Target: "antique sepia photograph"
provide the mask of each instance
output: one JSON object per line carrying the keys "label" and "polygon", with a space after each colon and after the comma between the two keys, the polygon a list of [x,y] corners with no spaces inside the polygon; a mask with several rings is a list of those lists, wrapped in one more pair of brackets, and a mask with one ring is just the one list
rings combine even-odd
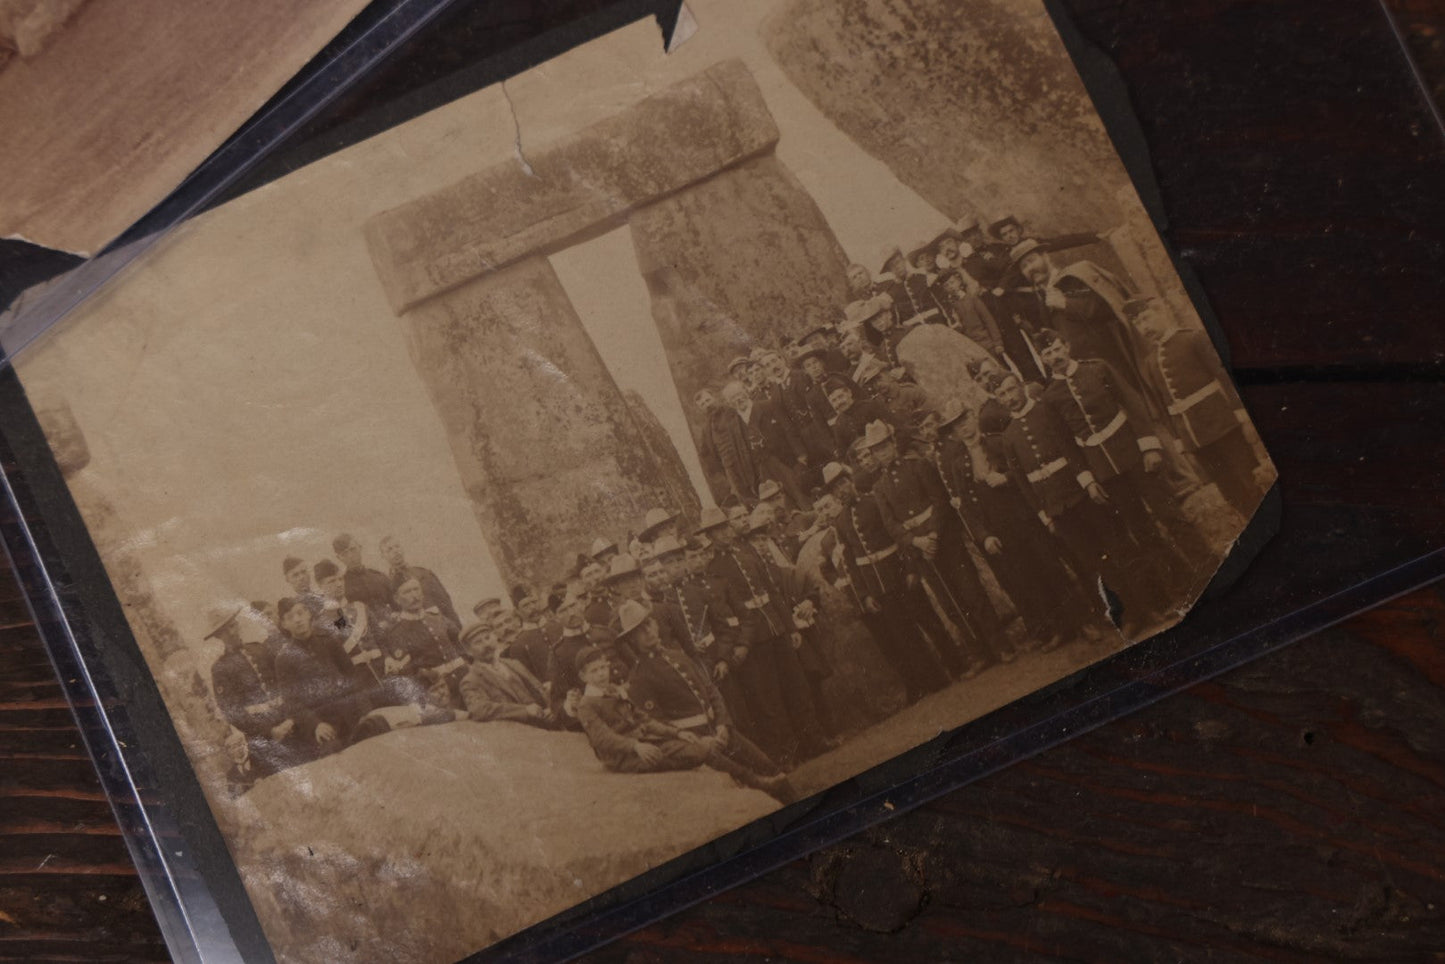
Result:
{"label": "antique sepia photograph", "polygon": [[1040,0],[688,0],[696,31],[666,51],[656,22],[642,20],[288,175],[188,222],[21,356],[15,364],[185,746],[278,961],[446,961],[475,952],[1156,634],[1185,618],[1273,484],[1276,472]]}

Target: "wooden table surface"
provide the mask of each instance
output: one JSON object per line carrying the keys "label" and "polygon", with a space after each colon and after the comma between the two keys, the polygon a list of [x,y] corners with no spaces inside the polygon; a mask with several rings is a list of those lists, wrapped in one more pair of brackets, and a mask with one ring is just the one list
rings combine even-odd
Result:
{"label": "wooden table surface", "polygon": [[[1060,961],[1442,961],[1445,948],[1445,592],[1417,591],[1059,746],[591,953],[592,962],[1053,960]],[[1401,204],[1442,187],[1401,185],[1399,196],[1328,173],[1383,165],[1418,172],[1420,157],[1372,152],[1395,115],[1390,104],[1332,101],[1312,115],[1306,94],[1312,75],[1337,94],[1363,52],[1346,42],[1368,1],[1196,0],[1182,16],[1163,1],[1070,0],[1083,31],[1118,60],[1150,140],[1176,243],[1207,284],[1266,439],[1291,440],[1349,417],[1378,418],[1382,427],[1438,416],[1445,345],[1438,279],[1445,274],[1438,232],[1418,243]],[[0,573],[0,959],[23,961],[150,961],[168,957],[131,861],[9,570]],[[1388,477],[1352,478],[1347,466],[1300,458],[1295,491],[1319,505],[1362,497],[1424,512],[1440,508],[1438,450],[1425,473],[1415,452],[1405,446]],[[1445,85],[1445,5],[1437,0],[1392,0],[1419,63],[1437,94]],[[1261,51],[1277,43],[1280,99],[1255,103],[1246,80],[1232,93],[1228,54],[1190,55],[1233,35],[1254,52],[1236,67],[1258,73]],[[1330,388],[1354,380],[1382,384],[1378,415],[1329,410]],[[1178,103],[1178,86],[1149,80],[1197,68],[1211,63],[1219,73],[1198,75],[1188,108]],[[1185,109],[1213,113],[1194,139],[1175,135]],[[1127,31],[1147,31],[1156,14],[1174,25],[1146,43]],[[1416,109],[1421,155],[1440,148]],[[523,24],[531,3],[498,3]]]}

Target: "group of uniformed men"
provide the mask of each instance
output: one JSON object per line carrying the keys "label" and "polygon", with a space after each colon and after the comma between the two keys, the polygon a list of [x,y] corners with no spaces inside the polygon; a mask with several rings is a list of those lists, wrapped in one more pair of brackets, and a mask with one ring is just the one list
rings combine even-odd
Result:
{"label": "group of uniformed men", "polygon": [[[525,585],[478,603],[465,627],[437,576],[408,562],[394,537],[380,541],[388,572],[367,568],[357,540],[342,534],[332,543],[338,562],[287,559],[282,568],[293,593],[275,606],[252,604],[275,628],[266,643],[244,644],[234,614],[219,613],[212,634],[226,645],[212,673],[218,705],[233,727],[237,784],[395,726],[470,718],[585,731],[600,761],[626,772],[713,766],[782,800],[792,799],[786,771],[836,745],[842,733],[822,684],[833,671],[819,607],[837,607],[836,619],[861,621],[912,701],[1027,650],[1050,651],[1070,641],[1115,638],[1117,624],[1138,632],[1168,617],[1211,573],[1218,554],[1180,507],[1183,492],[1214,482],[1224,502],[1246,517],[1260,496],[1242,409],[1205,334],[1178,326],[1162,303],[1129,296],[1114,276],[1086,261],[1057,267],[1058,252],[1100,242],[1094,235],[1033,239],[1010,217],[991,225],[963,224],[908,253],[890,251],[877,278],[859,264],[849,269],[852,302],[797,341],[734,360],[721,391],[699,391],[700,450],[718,505],[689,522],[656,508],[621,542],[599,537],[546,593]],[[949,325],[983,350],[968,372],[987,398],[981,406],[934,405],[899,362],[898,346],[921,325]]]}

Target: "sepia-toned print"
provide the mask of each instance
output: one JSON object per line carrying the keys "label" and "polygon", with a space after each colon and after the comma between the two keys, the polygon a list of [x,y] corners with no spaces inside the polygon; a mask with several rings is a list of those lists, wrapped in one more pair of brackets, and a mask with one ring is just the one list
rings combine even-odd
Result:
{"label": "sepia-toned print", "polygon": [[281,961],[447,961],[475,951],[1167,628],[1187,614],[1271,486],[1275,472],[1040,3],[1027,0],[692,0],[698,33],[667,54],[652,22],[638,23],[306,168],[193,221],[21,359],[20,372],[222,828],[267,936]]}

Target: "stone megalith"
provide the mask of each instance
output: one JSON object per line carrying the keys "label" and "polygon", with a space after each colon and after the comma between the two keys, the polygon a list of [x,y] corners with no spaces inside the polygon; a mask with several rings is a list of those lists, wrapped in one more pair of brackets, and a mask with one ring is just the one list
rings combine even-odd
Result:
{"label": "stone megalith", "polygon": [[726,377],[726,363],[756,346],[775,346],[808,330],[807,310],[835,306],[847,301],[847,257],[813,198],[776,156],[770,154],[747,161],[689,189],[634,211],[629,222],[638,260],[653,299],[653,312],[680,396],[688,402],[699,388],[716,385]]}
{"label": "stone megalith", "polygon": [[[404,319],[414,361],[446,426],[454,456],[496,562],[508,579],[551,580],[557,576],[565,553],[585,547],[599,534],[621,536],[654,504],[686,512],[696,504],[676,491],[677,452],[657,453],[659,439],[643,430],[605,367],[545,256],[633,219],[645,263],[721,304],[739,326],[739,350],[746,351],[770,330],[815,302],[837,302],[843,289],[844,255],[811,198],[771,154],[780,134],[752,75],[740,60],[720,63],[528,156],[529,170],[510,160],[373,217],[364,228],[372,259],[392,309]],[[697,354],[663,329],[674,371]],[[660,244],[677,249],[664,258]]]}
{"label": "stone megalith", "polygon": [[1045,233],[1104,230],[1123,219],[1114,191],[1129,181],[1040,0],[790,0],[762,27],[769,51],[796,86],[851,139],[886,164],[901,181],[950,218],[1013,213],[1034,229]]}
{"label": "stone megalith", "polygon": [[412,357],[442,419],[467,492],[495,560],[507,581],[550,582],[562,575],[564,555],[587,548],[598,534],[617,536],[637,525],[649,506],[669,505],[664,474],[653,458],[645,439],[546,257],[533,256],[429,300],[403,314]]}

